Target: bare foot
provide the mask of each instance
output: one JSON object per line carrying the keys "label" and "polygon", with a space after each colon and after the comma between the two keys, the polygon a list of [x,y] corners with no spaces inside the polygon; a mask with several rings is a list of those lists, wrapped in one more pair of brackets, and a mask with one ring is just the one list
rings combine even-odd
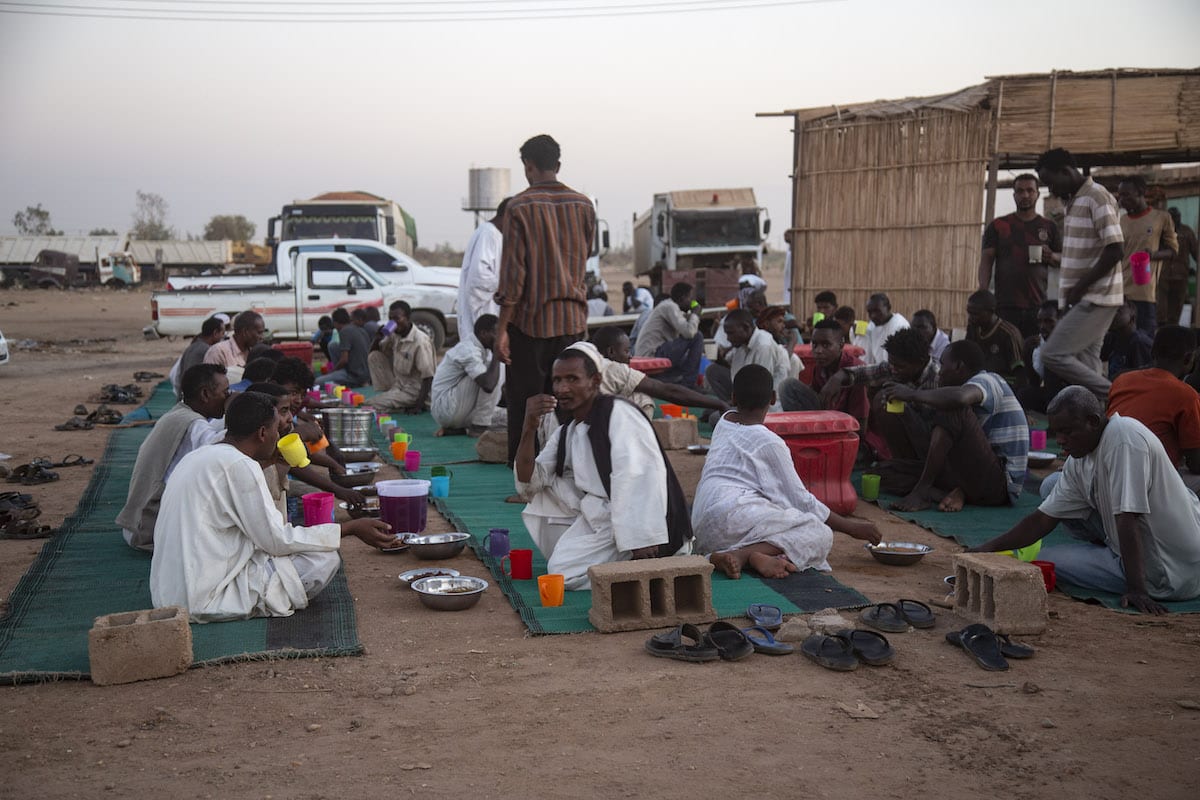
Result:
{"label": "bare foot", "polygon": [[942,499],[938,506],[939,511],[946,512],[957,512],[961,511],[965,504],[965,496],[963,492],[960,488],[955,488]]}
{"label": "bare foot", "polygon": [[521,494],[515,494],[505,498],[505,503],[516,504],[527,504],[531,501]]}
{"label": "bare foot", "polygon": [[797,567],[784,557],[768,555],[764,553],[750,552],[748,565],[764,578],[784,578],[790,573],[797,571]]}
{"label": "bare foot", "polygon": [[890,505],[891,509],[895,510],[912,512],[928,508],[931,504],[929,500],[924,494],[914,492]]}
{"label": "bare foot", "polygon": [[433,434],[434,437],[442,437],[445,435],[445,431],[443,428],[439,427]]}
{"label": "bare foot", "polygon": [[742,565],[739,559],[731,552],[718,552],[710,555],[709,560],[715,567],[728,577],[735,580],[740,578]]}

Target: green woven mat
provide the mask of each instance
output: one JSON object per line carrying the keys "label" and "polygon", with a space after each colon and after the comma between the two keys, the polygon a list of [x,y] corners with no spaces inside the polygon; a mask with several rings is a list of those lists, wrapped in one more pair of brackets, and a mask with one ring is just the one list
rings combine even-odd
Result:
{"label": "green woven mat", "polygon": [[[505,465],[474,463],[453,466],[451,496],[432,501],[458,530],[472,533],[471,547],[491,573],[494,582],[506,595],[531,632],[535,634],[577,633],[594,630],[587,618],[591,605],[591,591],[566,592],[564,606],[553,608],[541,607],[536,581],[514,581],[503,574],[497,561],[487,551],[482,539],[491,527],[509,528],[512,548],[534,549],[533,570],[535,575],[546,574],[546,563],[524,526],[521,516],[522,505],[505,503],[504,498],[515,492],[512,472]],[[859,608],[871,602],[860,593],[843,585],[826,573],[809,570],[779,581],[768,581],[746,574],[735,582],[718,573],[712,579],[714,608],[720,618],[740,617],[751,603],[765,603],[778,606],[787,614],[812,612],[826,608]]]}
{"label": "green woven mat", "polygon": [[[426,412],[418,415],[400,415],[392,417],[405,432],[411,434],[413,438],[409,448],[421,452],[421,468],[427,473],[422,477],[427,477],[429,466],[479,461],[475,447],[476,439],[464,435],[437,437],[433,435],[439,427],[430,414]],[[391,457],[390,446],[377,425],[372,428],[371,440],[374,447],[379,451],[386,462],[399,464],[403,470],[402,462],[395,462]]]}
{"label": "green woven mat", "polygon": [[[129,477],[140,445],[152,427],[115,428],[73,515],[66,520],[57,535],[48,540],[11,595],[9,612],[0,622],[0,684],[63,678],[82,678],[88,675],[87,634],[97,616],[152,607],[149,589],[150,555],[129,549],[113,520],[126,500]],[[290,617],[192,625],[194,659],[197,664],[267,658],[357,654],[364,650],[357,637],[354,605],[342,570],[308,609]],[[176,403],[169,383],[161,383],[144,406],[127,416],[136,419],[158,418]]]}

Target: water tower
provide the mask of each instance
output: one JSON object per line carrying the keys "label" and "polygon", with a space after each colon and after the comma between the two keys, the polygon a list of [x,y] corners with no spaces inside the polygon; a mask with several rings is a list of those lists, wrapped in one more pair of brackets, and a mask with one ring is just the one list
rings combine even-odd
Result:
{"label": "water tower", "polygon": [[476,228],[484,214],[494,212],[502,200],[510,194],[510,170],[506,168],[469,168],[469,195],[463,206],[463,210],[474,212],[474,223]]}

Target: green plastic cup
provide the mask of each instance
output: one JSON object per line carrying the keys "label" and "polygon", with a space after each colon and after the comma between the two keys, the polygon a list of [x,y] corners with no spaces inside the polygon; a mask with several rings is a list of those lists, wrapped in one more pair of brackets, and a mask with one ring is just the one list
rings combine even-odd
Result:
{"label": "green plastic cup", "polygon": [[880,484],[881,476],[877,474],[863,474],[861,477],[862,493],[862,497],[867,500],[877,500],[879,496]]}

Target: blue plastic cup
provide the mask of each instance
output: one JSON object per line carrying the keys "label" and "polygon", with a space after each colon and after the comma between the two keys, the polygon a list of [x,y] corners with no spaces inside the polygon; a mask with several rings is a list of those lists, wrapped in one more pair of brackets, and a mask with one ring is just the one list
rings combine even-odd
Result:
{"label": "blue plastic cup", "polygon": [[441,476],[432,476],[430,479],[430,493],[432,497],[448,497],[450,486],[450,476],[443,475]]}

